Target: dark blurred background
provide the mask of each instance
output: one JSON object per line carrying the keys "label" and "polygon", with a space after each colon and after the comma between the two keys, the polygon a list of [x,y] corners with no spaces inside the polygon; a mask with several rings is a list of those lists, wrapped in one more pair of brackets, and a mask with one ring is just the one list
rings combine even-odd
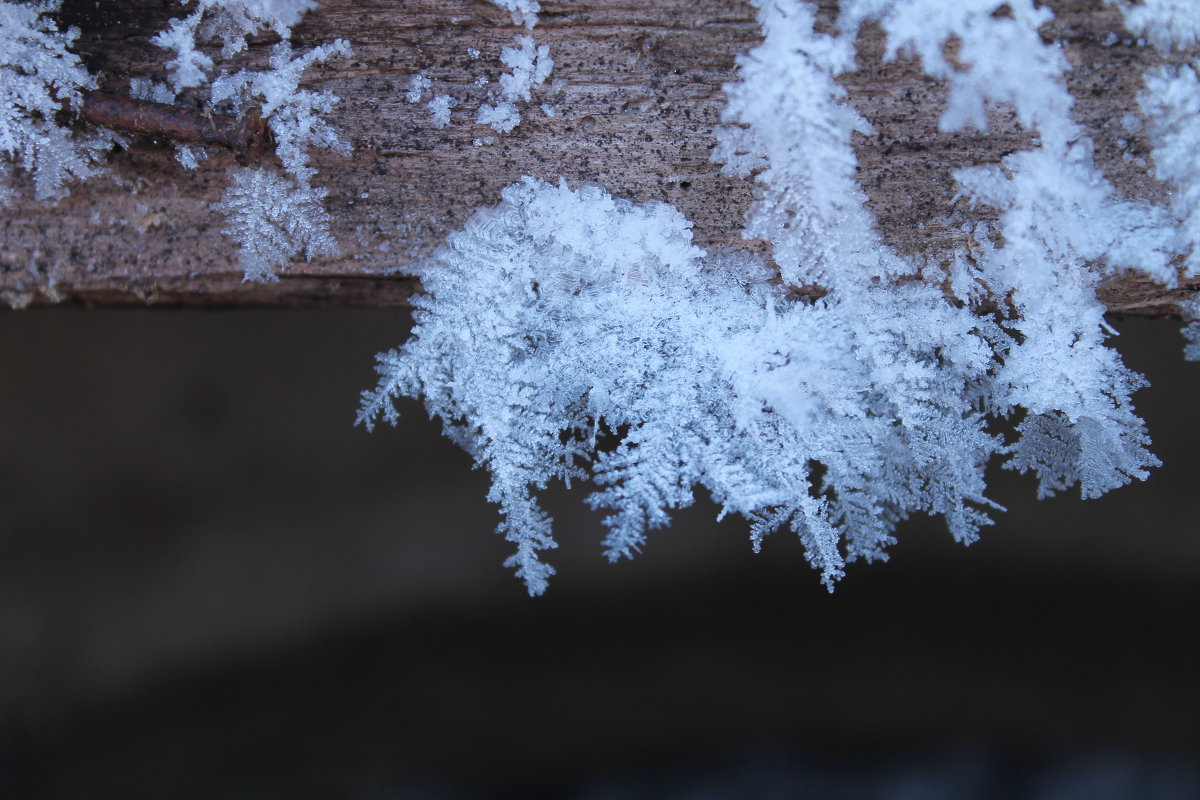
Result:
{"label": "dark blurred background", "polygon": [[1183,363],[1176,323],[1117,320],[1125,360],[1155,384],[1136,397],[1164,464],[1149,480],[1086,503],[1071,495],[1037,503],[1032,480],[995,470],[992,496],[1010,509],[970,549],[953,544],[940,521],[911,520],[886,564],[852,565],[835,594],[826,594],[794,538],[777,533],[755,557],[741,521],[712,522],[717,510],[705,500],[653,536],[641,557],[612,566],[600,556],[601,516],[585,509],[580,492],[549,494],[562,548],[549,555],[559,572],[546,596],[532,600],[501,563],[508,553],[485,495],[487,481],[411,402],[399,429],[353,428],[358,391],[374,385],[373,354],[405,340],[410,318],[405,311],[41,310],[0,314],[0,797],[7,798],[920,798],[1200,798],[1200,515],[1193,453],[1200,439],[1200,366]]}

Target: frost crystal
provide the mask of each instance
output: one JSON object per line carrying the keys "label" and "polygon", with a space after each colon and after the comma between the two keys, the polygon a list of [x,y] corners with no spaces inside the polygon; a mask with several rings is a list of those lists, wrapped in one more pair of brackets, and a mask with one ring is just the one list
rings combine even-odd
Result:
{"label": "frost crystal", "polygon": [[476,118],[477,123],[490,126],[499,133],[506,133],[514,129],[521,122],[521,115],[512,102],[502,102],[494,106],[486,103],[479,107]]}
{"label": "frost crystal", "polygon": [[528,101],[533,87],[544,83],[551,73],[554,62],[549,56],[549,49],[547,45],[536,46],[531,36],[519,36],[517,40],[517,47],[505,47],[501,53],[501,61],[513,71],[501,75],[499,80],[504,98],[512,102],[518,99]]}
{"label": "frost crystal", "polygon": [[[1174,187],[1170,204],[1177,226],[1177,248],[1184,256],[1181,270],[1188,278],[1200,274],[1200,155],[1200,81],[1194,59],[1192,64],[1156,67],[1145,74],[1145,89],[1139,97],[1140,109],[1147,119],[1144,127],[1151,145],[1155,176]],[[1189,0],[1153,0],[1134,6],[1120,0],[1108,0],[1120,4],[1128,29],[1145,37],[1164,54],[1193,47],[1200,41],[1200,21],[1195,4]],[[1181,304],[1181,311],[1188,324],[1183,331],[1187,344],[1183,353],[1188,360],[1200,360],[1200,294]]]}
{"label": "frost crystal", "polygon": [[439,128],[444,128],[450,123],[451,117],[451,109],[458,105],[457,100],[451,95],[439,95],[429,102],[428,107],[431,113],[433,124]]}
{"label": "frost crystal", "polygon": [[539,0],[491,0],[495,5],[510,12],[514,25],[522,25],[531,29],[537,24],[541,6]]}
{"label": "frost crystal", "polygon": [[815,9],[793,2],[763,4],[759,14],[766,40],[749,54],[739,58],[741,82],[723,87],[729,99],[722,120],[737,124],[718,129],[712,160],[724,162],[723,173],[742,178],[754,173],[761,188],[747,216],[742,236],[770,241],[784,281],[799,285],[814,283],[832,285],[845,278],[892,277],[912,270],[882,248],[865,205],[865,195],[854,180],[856,160],[851,142],[853,132],[870,133],[870,125],[842,101],[846,92],[835,82],[835,75],[853,65],[853,53],[849,41],[814,33]]}
{"label": "frost crystal", "polygon": [[[962,194],[1003,211],[998,229],[1006,243],[999,249],[984,241],[976,256],[955,258],[953,287],[982,286],[984,295],[1006,299],[1010,312],[1000,322],[1015,338],[996,366],[992,412],[1006,415],[1021,408],[1026,414],[1006,467],[1039,474],[1041,496],[1077,483],[1086,499],[1147,475],[1146,468],[1160,463],[1146,448],[1149,440],[1128,396],[1143,384],[1104,343],[1103,307],[1094,294],[1100,274],[1088,266],[1095,261],[1102,270],[1140,269],[1163,283],[1174,285],[1175,231],[1164,213],[1146,204],[1119,200],[1092,163],[1092,144],[1069,115],[1072,101],[1063,77],[1069,68],[1057,45],[1044,44],[1038,30],[1053,14],[1026,1],[973,0],[949,5],[931,0],[858,0],[847,5],[843,19],[851,28],[863,19],[878,18],[888,35],[888,58],[907,51],[919,56],[925,73],[950,82],[950,95],[941,128],[986,127],[985,103],[1011,103],[1022,123],[1041,134],[1039,148],[1006,157],[1001,165],[959,170],[956,175]],[[946,59],[945,45],[952,39],[959,44],[955,66]],[[980,295],[972,287],[962,299],[976,301]]]}
{"label": "frost crystal", "polygon": [[196,48],[197,28],[202,16],[202,10],[198,10],[188,17],[173,20],[168,28],[149,40],[158,47],[173,51],[176,55],[167,64],[171,79],[171,84],[176,92],[186,88],[200,85],[206,81],[208,72],[212,67],[212,59]]}
{"label": "frost crystal", "polygon": [[[189,16],[173,20],[170,26],[150,41],[176,55],[167,65],[171,81],[170,89],[138,84],[136,93],[159,92],[170,95],[209,82],[208,74],[214,67],[211,57],[198,48],[216,38],[222,42],[222,58],[228,58],[246,48],[246,37],[269,28],[283,39],[274,46],[267,71],[241,70],[231,75],[222,71],[209,85],[210,107],[239,114],[256,106],[271,129],[276,153],[291,178],[281,178],[269,170],[230,170],[231,182],[221,202],[213,206],[231,216],[225,231],[239,240],[246,280],[275,280],[270,268],[286,266],[288,259],[302,251],[310,254],[337,252],[326,214],[319,204],[326,192],[310,184],[317,171],[308,164],[310,148],[324,148],[346,156],[351,148],[334,127],[322,118],[334,109],[338,98],[330,92],[316,92],[299,88],[303,73],[310,67],[350,53],[349,43],[341,40],[318,46],[296,57],[287,38],[304,13],[316,6],[315,0],[198,0]],[[180,147],[175,155],[186,169],[195,169],[206,154],[201,148]],[[255,202],[250,193],[257,188],[268,193],[271,203]]]}
{"label": "frost crystal", "polygon": [[176,99],[176,93],[166,84],[141,78],[134,78],[130,80],[129,91],[131,97],[161,103],[173,103]]}
{"label": "frost crystal", "polygon": [[[140,78],[135,78],[130,80],[130,93],[132,97],[160,103],[175,103],[176,95],[169,85]],[[202,147],[183,145],[176,145],[175,158],[186,170],[193,170],[198,169],[200,162],[206,159],[208,155],[207,151]]]}
{"label": "frost crystal", "polygon": [[[509,563],[537,595],[553,572],[538,555],[556,543],[535,494],[553,480],[591,479],[598,487],[589,502],[610,511],[605,549],[611,560],[630,556],[703,486],[723,509],[748,518],[753,547],[782,526],[796,532],[829,587],[850,560],[884,558],[898,522],[915,513],[941,515],[958,541],[970,542],[988,521],[983,469],[997,455],[1008,468],[1036,474],[1040,497],[1077,485],[1086,499],[1145,476],[1157,462],[1129,396],[1145,383],[1111,349],[1096,286],[1103,277],[1133,268],[1172,286],[1181,240],[1195,248],[1197,76],[1190,66],[1151,74],[1143,106],[1160,176],[1184,190],[1172,211],[1120,198],[1092,162],[1092,142],[1072,119],[1064,56],[1039,33],[1053,13],[1029,0],[844,0],[835,33],[817,33],[815,5],[798,0],[756,0],[765,41],[741,59],[713,156],[728,174],[757,182],[743,234],[772,244],[773,267],[744,254],[707,255],[691,244],[690,224],[670,206],[619,201],[597,187],[570,188],[528,178],[504,191],[501,206],[479,212],[419,274],[429,294],[418,298],[413,336],[402,348],[380,356],[380,386],[363,397],[359,422],[396,421],[395,398],[418,396],[494,480],[489,498],[502,507],[501,531],[517,548]],[[955,173],[961,196],[999,211],[995,225],[966,224],[977,240],[972,248],[914,265],[882,243],[855,179],[853,136],[871,126],[848,106],[836,76],[853,66],[855,33],[866,20],[883,26],[889,58],[915,56],[927,74],[950,85],[942,129],[985,128],[988,105],[1007,104],[1038,138],[1035,148]],[[535,75],[530,42],[512,50],[505,103],[523,99],[524,75]],[[818,301],[804,301],[787,287],[817,283],[828,292]],[[991,419],[1018,418],[1011,441],[989,430]],[[1200,323],[1190,329],[1191,351],[1200,351]]]}
{"label": "frost crystal", "polygon": [[420,102],[424,94],[431,87],[431,81],[423,70],[422,72],[412,75],[409,81],[409,87],[405,97],[408,103],[416,103]]}
{"label": "frost crystal", "polygon": [[[1183,270],[1189,278],[1200,274],[1200,82],[1194,64],[1175,67],[1160,67],[1146,75],[1146,88],[1139,99],[1141,109],[1148,119],[1148,135],[1153,147],[1152,153],[1156,177],[1176,187],[1172,197],[1172,209],[1178,222],[1179,249],[1184,253]],[[1182,331],[1187,343],[1184,350],[1185,359],[1200,361],[1200,296],[1195,295],[1180,307],[1188,324]]]}
{"label": "frost crystal", "polygon": [[[275,280],[272,268],[284,268],[292,257],[303,250],[310,259],[314,254],[335,254],[338,248],[329,229],[330,217],[320,206],[326,191],[310,184],[317,171],[308,164],[310,148],[323,148],[345,155],[352,149],[335,128],[321,117],[331,112],[339,98],[328,92],[316,92],[299,88],[303,72],[311,66],[350,53],[349,44],[340,39],[295,57],[287,40],[275,44],[267,71],[242,70],[232,75],[223,74],[213,81],[210,94],[213,107],[227,107],[240,114],[245,109],[256,105],[268,123],[274,139],[276,153],[291,178],[280,178],[267,169],[230,171],[233,181],[217,208],[232,218],[224,231],[239,241],[245,280]],[[253,202],[250,193],[257,186],[270,193],[269,203]]]}
{"label": "frost crystal", "polygon": [[188,16],[172,20],[170,26],[150,40],[154,45],[173,51],[176,55],[167,65],[175,91],[204,84],[213,65],[211,58],[196,48],[200,42],[218,38],[222,41],[222,56],[227,58],[245,49],[247,37],[269,27],[286,41],[303,14],[316,6],[315,0],[198,0],[196,7]]}
{"label": "frost crystal", "polygon": [[295,56],[289,43],[285,41],[275,44],[267,71],[240,71],[232,75],[223,75],[212,82],[211,101],[215,108],[228,103],[236,114],[251,105],[257,105],[270,126],[276,145],[276,152],[287,171],[305,184],[317,171],[308,165],[308,150],[314,147],[326,149],[345,155],[350,153],[349,144],[342,139],[336,128],[324,120],[321,115],[330,113],[339,99],[330,92],[315,92],[299,88],[302,75],[310,66],[350,54],[350,47],[343,39],[321,45],[300,56]]}
{"label": "frost crystal", "polygon": [[207,159],[207,153],[204,149],[195,147],[181,145],[176,147],[176,159],[185,169],[192,170],[198,169],[200,161]]}
{"label": "frost crystal", "polygon": [[1183,328],[1182,333],[1187,343],[1184,349],[1184,358],[1190,361],[1200,361],[1200,300],[1194,297],[1188,301],[1181,303],[1181,311],[1188,324]]}
{"label": "frost crystal", "polygon": [[[887,33],[886,59],[894,59],[899,53],[919,56],[926,75],[950,82],[949,102],[940,122],[942,130],[958,130],[966,127],[987,130],[986,103],[1012,103],[1023,125],[1051,134],[1050,126],[1068,122],[1069,97],[1059,89],[1061,74],[1067,66],[1059,46],[1044,44],[1037,30],[1054,16],[1046,7],[1035,7],[1033,0],[915,0],[848,0],[842,10],[842,23],[852,33],[864,19],[878,18]],[[946,45],[952,41],[958,45],[953,59],[947,57]]]}
{"label": "frost crystal", "polygon": [[515,47],[507,47],[502,50],[501,61],[513,71],[501,75],[499,79],[503,100],[495,105],[484,103],[477,111],[476,123],[489,125],[499,133],[508,133],[521,122],[521,115],[515,104],[518,100],[529,101],[533,87],[543,84],[551,73],[554,62],[549,56],[549,46],[536,46],[531,36],[519,36]]}
{"label": "frost crystal", "polygon": [[[46,15],[58,9],[59,4],[56,0],[27,4],[0,1],[0,151],[33,175],[36,199],[61,199],[67,192],[65,186],[70,180],[87,178],[98,171],[94,164],[101,160],[117,139],[106,132],[78,135],[55,123],[54,117],[64,106],[78,109],[82,90],[95,88],[96,83],[75,54],[66,49],[78,35],[76,28],[61,33]],[[0,204],[5,203],[11,194],[8,165],[0,162]]]}
{"label": "frost crystal", "polygon": [[[204,84],[214,63],[199,45],[220,38],[225,58],[245,48],[247,36],[268,27],[284,38],[273,50],[269,70],[220,75],[211,85],[211,107],[241,113],[253,104],[259,106],[270,127],[278,155],[290,178],[281,178],[268,171],[232,170],[230,187],[216,207],[231,216],[226,230],[240,242],[246,279],[273,280],[272,267],[281,267],[296,253],[318,254],[336,251],[329,229],[329,217],[319,205],[326,191],[310,186],[316,170],[308,165],[308,149],[318,147],[348,154],[349,146],[321,116],[330,112],[338,99],[330,93],[299,89],[301,75],[310,66],[350,52],[346,42],[339,40],[295,57],[286,39],[304,12],[316,6],[315,0],[198,0],[189,16],[174,21],[151,41],[175,54],[167,66],[171,85],[134,78],[129,89],[134,97],[172,103],[180,90]],[[92,165],[119,139],[104,130],[83,137],[55,124],[54,118],[63,108],[78,109],[82,90],[95,88],[96,82],[67,48],[79,33],[73,29],[62,34],[45,15],[58,9],[58,0],[21,4],[0,0],[0,149],[32,173],[38,199],[59,198],[65,194],[64,184],[71,178],[83,178],[97,172]],[[175,154],[184,168],[195,169],[207,153],[200,147],[180,147]],[[0,203],[8,201],[10,166],[0,162]]]}
{"label": "frost crystal", "polygon": [[336,243],[329,231],[329,216],[321,204],[327,190],[313,187],[295,179],[284,178],[264,169],[230,168],[229,183],[221,201],[214,207],[228,216],[228,223],[222,231],[239,242],[241,260],[246,280],[277,281],[275,270],[285,267],[291,259],[303,251],[307,259],[337,253]]}
{"label": "frost crystal", "polygon": [[1156,177],[1177,187],[1172,199],[1172,208],[1180,224],[1181,247],[1187,255],[1184,263],[1187,276],[1200,275],[1200,81],[1194,66],[1185,65],[1177,67],[1160,67],[1146,76],[1146,89],[1139,98],[1142,112],[1148,119],[1148,135],[1153,147],[1152,154]]}
{"label": "frost crystal", "polygon": [[1200,40],[1200,12],[1194,0],[1144,0],[1136,5],[1126,0],[1106,0],[1110,4],[1119,5],[1124,15],[1124,22],[1129,31],[1139,36],[1145,36],[1157,49],[1166,52],[1174,48],[1182,50],[1195,46]]}
{"label": "frost crystal", "polygon": [[[501,532],[518,547],[509,563],[537,595],[553,570],[538,559],[538,551],[554,546],[549,520],[533,496],[551,480],[590,477],[601,487],[590,503],[610,510],[605,550],[611,560],[639,551],[647,531],[667,524],[670,510],[691,505],[694,485],[703,485],[726,511],[751,519],[755,541],[783,526],[798,532],[828,586],[841,576],[845,560],[882,558],[896,523],[916,511],[943,514],[957,539],[970,542],[986,519],[982,467],[999,445],[976,410],[998,331],[944,300],[939,290],[917,284],[901,289],[870,289],[814,304],[787,298],[764,266],[746,258],[708,258],[691,243],[690,223],[664,204],[632,205],[591,186],[576,191],[528,179],[505,190],[501,207],[479,212],[421,276],[429,295],[418,298],[417,326],[408,345],[380,357],[381,386],[365,395],[359,421],[395,420],[395,396],[423,397],[453,438],[493,473],[491,499],[502,507]],[[612,449],[597,445],[602,431],[620,440]]]}

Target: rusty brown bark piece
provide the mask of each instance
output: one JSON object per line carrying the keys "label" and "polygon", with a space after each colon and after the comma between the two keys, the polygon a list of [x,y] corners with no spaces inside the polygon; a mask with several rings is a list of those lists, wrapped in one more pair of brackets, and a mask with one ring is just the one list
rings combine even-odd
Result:
{"label": "rusty brown bark piece", "polygon": [[[725,99],[721,86],[736,78],[735,58],[760,41],[753,7],[735,0],[544,0],[541,21],[532,32],[514,26],[508,14],[486,0],[323,0],[293,32],[298,51],[340,37],[355,49],[351,57],[310,71],[305,86],[332,91],[342,99],[332,118],[355,148],[351,158],[314,151],[315,183],[329,189],[326,201],[341,255],[293,265],[272,285],[242,283],[235,245],[219,232],[225,221],[210,207],[220,198],[233,154],[215,150],[196,172],[184,171],[163,144],[142,137],[110,159],[111,180],[95,179],[75,186],[57,208],[36,203],[17,172],[19,197],[0,213],[0,297],[11,303],[266,305],[403,305],[417,285],[399,272],[430,256],[477,208],[497,204],[501,188],[525,176],[602,184],[617,196],[672,203],[693,222],[697,243],[709,249],[747,246],[739,232],[754,189],[752,181],[725,177],[708,158]],[[989,131],[947,134],[936,129],[946,90],[905,58],[884,64],[882,32],[868,27],[859,38],[859,69],[842,77],[855,108],[872,122],[877,134],[856,138],[860,180],[885,241],[902,252],[935,256],[963,244],[962,220],[988,213],[954,200],[953,169],[992,161],[1031,144],[1031,138],[1005,110],[993,112]],[[1076,117],[1096,142],[1097,164],[1123,194],[1163,202],[1168,190],[1148,176],[1146,140],[1122,128],[1121,117],[1135,110],[1142,73],[1160,57],[1128,41],[1117,9],[1097,0],[1055,0],[1049,36],[1064,42],[1073,70],[1070,76]],[[161,79],[164,54],[147,40],[168,23],[168,6],[147,0],[111,0],[100,19],[72,21],[84,30],[77,47],[92,70],[117,83],[136,77]],[[524,33],[549,46],[556,65],[550,80],[521,108],[523,123],[507,135],[473,122],[503,71],[499,51]],[[1135,276],[1106,284],[1102,298],[1115,313],[1168,314],[1189,287],[1171,293]],[[435,94],[449,94],[458,100],[446,129],[435,128],[426,104]],[[419,104],[405,101],[409,77],[423,70],[434,83]],[[239,66],[265,66],[270,43],[254,42]],[[836,5],[826,0],[822,18],[831,21]]]}
{"label": "rusty brown bark piece", "polygon": [[258,109],[252,108],[241,116],[207,113],[182,106],[155,102],[98,91],[84,92],[78,114],[86,122],[120,131],[166,139],[179,143],[221,147],[230,150],[241,164],[258,163],[270,148],[269,130]]}

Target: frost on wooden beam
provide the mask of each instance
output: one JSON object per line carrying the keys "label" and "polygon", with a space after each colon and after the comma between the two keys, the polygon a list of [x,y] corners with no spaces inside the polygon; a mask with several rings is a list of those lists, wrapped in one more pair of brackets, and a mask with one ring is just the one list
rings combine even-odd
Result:
{"label": "frost on wooden beam", "polygon": [[[353,57],[310,71],[312,87],[331,90],[342,99],[333,118],[356,149],[351,158],[321,153],[314,159],[341,252],[339,256],[292,264],[275,284],[243,283],[235,245],[220,233],[225,220],[210,206],[219,199],[234,155],[216,151],[194,172],[176,164],[169,143],[136,136],[110,160],[110,177],[77,184],[57,207],[36,203],[25,186],[10,207],[1,210],[0,295],[8,304],[404,305],[418,286],[397,269],[428,256],[479,207],[497,203],[500,189],[523,175],[601,184],[616,196],[672,203],[694,222],[697,243],[707,248],[745,246],[738,234],[753,191],[751,182],[724,177],[708,158],[724,101],[721,85],[733,79],[735,56],[750,49],[760,36],[752,8],[735,0],[544,1],[535,39],[550,46],[556,68],[514,131],[501,135],[473,121],[504,68],[498,54],[523,30],[486,0],[411,0],[401,3],[324,0],[293,32],[300,50],[339,37],[352,42]],[[876,135],[858,138],[859,177],[885,240],[903,253],[940,253],[963,244],[950,171],[961,166],[989,163],[1031,142],[1011,114],[993,113],[989,132],[941,133],[936,126],[946,91],[906,60],[883,64],[879,30],[867,28],[858,44],[860,70],[843,76],[854,106],[876,127]],[[1111,43],[1110,31],[1121,30],[1120,13],[1096,0],[1050,3],[1057,17],[1047,34],[1067,45],[1076,117],[1097,143],[1096,163],[1125,195],[1162,200],[1166,191],[1124,158],[1127,152],[1146,155],[1146,142],[1119,127],[1123,116],[1134,111],[1142,73],[1155,56],[1150,49]],[[147,40],[166,25],[173,7],[148,0],[114,0],[93,11],[87,2],[65,21],[84,30],[76,48],[106,89],[121,92],[132,78],[162,78],[163,53]],[[1166,292],[1149,281],[1127,277],[1106,286],[1100,296],[1117,313],[1166,314],[1186,291]],[[458,102],[445,129],[433,126],[427,106],[405,101],[409,78],[423,69],[434,82],[431,94],[452,94]],[[250,47],[246,64],[264,63],[272,42],[264,39]],[[537,109],[543,101],[558,112],[552,118]]]}

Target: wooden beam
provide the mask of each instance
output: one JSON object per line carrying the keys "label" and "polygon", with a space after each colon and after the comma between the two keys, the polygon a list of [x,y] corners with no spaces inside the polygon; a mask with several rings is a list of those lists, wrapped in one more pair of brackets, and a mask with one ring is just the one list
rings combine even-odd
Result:
{"label": "wooden beam", "polygon": [[[291,266],[275,284],[243,284],[234,243],[220,233],[225,220],[211,206],[220,198],[234,155],[215,149],[197,171],[188,172],[175,162],[170,143],[137,136],[110,160],[109,177],[77,184],[57,207],[35,202],[25,174],[17,172],[18,199],[0,211],[0,296],[9,303],[240,305],[404,305],[418,285],[401,271],[427,257],[479,207],[497,204],[500,190],[524,175],[602,184],[617,196],[672,203],[694,222],[696,241],[706,248],[742,247],[740,226],[753,194],[753,182],[724,177],[709,157],[724,101],[721,85],[735,79],[735,58],[760,40],[753,7],[736,0],[545,0],[540,24],[531,32],[513,25],[508,15],[486,0],[323,1],[293,32],[298,49],[344,37],[354,47],[352,57],[312,70],[309,85],[340,96],[334,120],[354,147],[354,155],[314,154],[341,254]],[[1032,143],[1010,112],[994,111],[989,132],[942,133],[936,128],[946,89],[905,59],[883,64],[882,34],[867,27],[858,44],[860,69],[843,77],[853,104],[877,128],[874,136],[858,137],[859,177],[886,242],[906,253],[937,255],[964,243],[961,221],[984,214],[954,200],[953,169],[991,162]],[[1146,141],[1120,124],[1135,109],[1143,71],[1159,59],[1151,49],[1127,43],[1118,11],[1098,0],[1051,2],[1057,17],[1045,33],[1066,45],[1076,117],[1096,142],[1096,163],[1123,194],[1163,202],[1166,192],[1136,160],[1148,158]],[[67,6],[68,21],[84,29],[77,48],[110,91],[121,91],[133,77],[163,79],[163,53],[147,41],[180,11],[151,0],[115,0],[92,12],[87,2]],[[551,48],[555,72],[522,109],[523,123],[506,135],[474,123],[475,114],[503,71],[499,51],[526,32]],[[1125,278],[1105,286],[1103,298],[1114,313],[1169,314],[1188,288],[1170,293],[1143,279]],[[436,129],[424,102],[442,92],[458,99],[449,127]],[[424,70],[434,85],[419,104],[405,100],[409,77]],[[272,40],[254,41],[243,63],[264,65]],[[825,3],[822,19],[830,24],[836,6]]]}

